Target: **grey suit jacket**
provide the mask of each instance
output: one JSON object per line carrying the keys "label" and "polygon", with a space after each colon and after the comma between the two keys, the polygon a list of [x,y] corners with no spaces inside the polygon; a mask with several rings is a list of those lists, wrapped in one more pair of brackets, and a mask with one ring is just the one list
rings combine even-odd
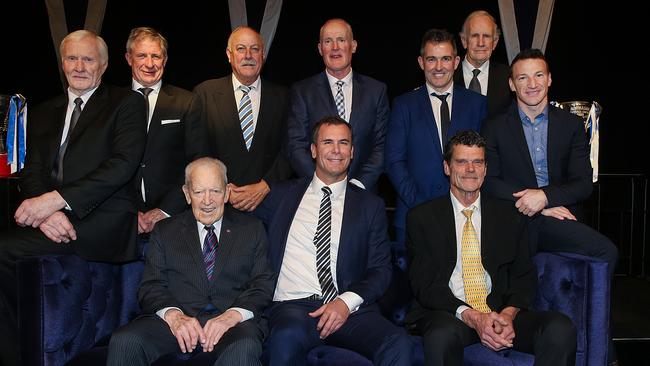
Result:
{"label": "grey suit jacket", "polygon": [[215,306],[217,315],[232,307],[239,307],[253,312],[256,320],[260,319],[259,315],[272,300],[275,277],[267,259],[267,239],[263,224],[255,218],[227,209],[224,216],[216,254],[215,267],[212,280],[207,280],[196,221],[191,210],[159,222],[155,227],[150,240],[144,272],[138,295],[140,304],[144,313],[153,313],[165,307],[179,307],[186,315],[195,317],[209,304]]}

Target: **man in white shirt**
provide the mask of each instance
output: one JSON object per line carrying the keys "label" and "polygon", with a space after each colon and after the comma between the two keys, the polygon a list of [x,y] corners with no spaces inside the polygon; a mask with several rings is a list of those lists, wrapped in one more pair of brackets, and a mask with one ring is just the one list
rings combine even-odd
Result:
{"label": "man in white shirt", "polygon": [[450,139],[445,149],[444,169],[450,180],[450,194],[430,201],[411,209],[407,218],[407,247],[410,261],[409,274],[416,303],[406,320],[422,334],[426,365],[463,365],[463,347],[479,342],[493,350],[509,348],[535,354],[535,365],[575,365],[577,332],[569,317],[556,312],[529,310],[537,288],[536,272],[529,255],[526,220],[517,213],[511,203],[482,196],[480,189],[486,174],[485,140],[474,131],[462,131]]}
{"label": "man in white shirt", "polygon": [[380,198],[348,181],[347,171],[354,152],[351,126],[339,117],[326,117],[316,124],[312,135],[311,154],[317,164],[313,176],[272,185],[270,194],[256,213],[265,219],[270,239],[269,254],[272,267],[279,274],[271,307],[268,312],[271,329],[267,344],[270,351],[270,365],[306,365],[308,351],[319,345],[324,344],[351,349],[372,360],[375,365],[411,365],[411,343],[405,331],[382,317],[376,302],[389,285],[391,277],[390,244],[387,237],[387,227],[384,204]]}

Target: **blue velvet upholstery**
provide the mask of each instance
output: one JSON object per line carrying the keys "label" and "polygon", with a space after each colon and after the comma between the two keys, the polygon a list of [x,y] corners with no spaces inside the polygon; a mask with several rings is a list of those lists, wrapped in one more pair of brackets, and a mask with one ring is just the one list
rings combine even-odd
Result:
{"label": "blue velvet upholstery", "polygon": [[[42,256],[18,262],[19,298],[19,320],[23,365],[59,366],[71,361],[70,365],[98,365],[105,363],[107,338],[114,329],[134,318],[138,313],[136,294],[143,267],[142,261],[121,265],[87,262],[75,256]],[[576,366],[601,366],[606,364],[609,310],[609,285],[606,263],[578,255],[559,253],[539,253],[534,259],[538,270],[539,286],[535,304],[537,308],[559,310],[570,316],[578,330],[578,350]],[[410,297],[404,249],[393,248],[395,259],[395,273],[390,289],[380,302],[383,313],[397,324],[403,324]],[[533,365],[533,356],[508,350],[497,353],[477,344],[465,348],[465,365]],[[372,365],[370,361],[354,352],[334,347],[320,346],[311,351],[308,357],[310,366]],[[155,365],[210,365],[210,355],[200,355],[189,360],[179,354],[160,359]],[[423,365],[422,343],[416,338],[414,365]]]}

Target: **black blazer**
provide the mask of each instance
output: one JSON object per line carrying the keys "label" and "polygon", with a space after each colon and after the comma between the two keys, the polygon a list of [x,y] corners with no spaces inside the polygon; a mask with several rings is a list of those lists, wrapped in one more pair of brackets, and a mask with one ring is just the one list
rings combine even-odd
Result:
{"label": "black blazer", "polygon": [[[513,94],[510,89],[508,81],[510,74],[510,68],[506,65],[490,60],[488,75],[487,106],[488,110],[487,118],[491,118],[505,112],[513,101]],[[465,81],[463,73],[462,63],[455,71],[454,80],[457,84],[467,87],[468,89],[469,85],[465,85]]]}
{"label": "black blazer", "polygon": [[190,210],[157,223],[151,235],[144,272],[138,294],[139,302],[144,313],[152,314],[166,307],[178,307],[187,315],[195,317],[210,303],[214,306],[219,314],[232,307],[240,307],[253,312],[255,321],[259,321],[261,312],[271,302],[276,275],[271,271],[267,256],[267,239],[263,224],[259,220],[226,208],[218,241],[214,271],[212,280],[208,281],[206,274],[196,220]]}
{"label": "black blazer", "polygon": [[[190,162],[202,156],[207,155],[205,128],[200,118],[201,109],[199,99],[189,91],[164,83],[159,93],[149,127],[144,155],[134,181],[138,199],[138,209],[143,212],[158,207],[170,215],[179,213],[185,210],[187,206],[181,187],[184,182],[184,168]],[[143,177],[145,182],[146,203],[142,201],[141,184]]]}
{"label": "black blazer", "polygon": [[[578,203],[588,198],[592,191],[592,171],[589,159],[590,149],[582,120],[576,116],[553,106],[549,106],[547,150],[549,185],[542,188],[548,198],[548,207],[564,206],[575,212]],[[484,123],[482,133],[486,140],[487,174],[483,191],[498,198],[514,201],[513,193],[528,188],[538,188],[517,105],[513,103],[508,112]]]}
{"label": "black blazer", "polygon": [[232,82],[232,74],[222,78],[206,81],[195,87],[194,91],[198,96],[202,105],[202,113],[201,118],[208,131],[208,145],[210,155],[222,160],[228,169],[227,173],[229,181],[239,186],[256,183],[263,179],[268,182],[287,179],[291,173],[288,163],[281,152],[282,140],[286,130],[287,89],[262,79],[259,113],[250,152],[246,149],[240,124]]}
{"label": "black blazer", "polygon": [[63,184],[57,187],[51,176],[52,168],[57,156],[62,134],[67,107],[67,95],[63,95],[38,106],[30,111],[28,129],[28,145],[25,169],[22,174],[20,185],[25,198],[34,197],[56,189],[73,210],[62,210],[69,218],[77,233],[78,239],[70,243],[77,254],[88,260],[119,262],[136,259],[137,222],[135,205],[136,197],[131,182],[142,156],[145,143],[145,105],[142,95],[127,89],[117,88],[101,84],[87,102],[71,135],[63,163]]}
{"label": "black blazer", "polygon": [[[406,242],[409,260],[409,276],[413,292],[417,303],[409,317],[409,322],[415,322],[428,310],[447,311],[454,314],[459,306],[468,304],[456,298],[449,287],[449,281],[457,260],[457,249],[454,214],[450,196],[446,195],[411,209],[407,218],[407,237]],[[509,305],[524,309],[529,308],[535,296],[536,282],[536,271],[530,259],[528,247],[527,221],[516,211],[511,203],[481,196],[481,247],[482,263],[492,280],[492,289],[487,298],[487,303],[493,311],[500,311]]]}

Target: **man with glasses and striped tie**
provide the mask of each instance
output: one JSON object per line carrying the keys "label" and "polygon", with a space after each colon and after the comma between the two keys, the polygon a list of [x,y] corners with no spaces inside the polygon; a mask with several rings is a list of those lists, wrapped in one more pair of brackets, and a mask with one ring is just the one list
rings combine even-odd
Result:
{"label": "man with glasses and striped tie", "polygon": [[270,303],[275,277],[268,263],[266,234],[263,225],[259,220],[225,207],[230,191],[227,182],[225,165],[217,159],[201,158],[186,166],[183,192],[192,209],[157,223],[151,235],[145,268],[138,296],[144,315],[112,334],[107,365],[149,365],[165,354],[181,352],[186,353],[213,352],[214,365],[260,365],[264,324],[260,323],[262,310]]}
{"label": "man with glasses and striped tie", "polygon": [[249,211],[254,210],[269,192],[268,182],[288,179],[291,173],[289,165],[281,153],[281,145],[286,129],[285,125],[287,100],[286,88],[272,83],[260,77],[265,58],[265,49],[263,40],[259,33],[251,28],[243,26],[235,29],[229,37],[226,52],[227,57],[232,69],[231,75],[203,82],[194,89],[202,103],[202,121],[207,129],[208,147],[209,155],[220,159],[229,167],[228,172],[229,185],[231,189],[230,204],[238,210]]}
{"label": "man with glasses and striped tie", "polygon": [[267,224],[269,239],[269,255],[272,268],[279,273],[272,304],[268,311],[271,330],[267,341],[271,366],[288,365],[306,365],[309,350],[323,344],[351,349],[371,360],[376,365],[411,365],[411,344],[406,332],[382,316],[376,302],[388,286],[391,278],[390,245],[387,235],[387,224],[384,204],[380,198],[348,181],[348,168],[354,152],[351,126],[338,116],[324,118],[316,124],[312,136],[311,155],[317,164],[313,176],[271,185],[271,192],[256,212]]}

